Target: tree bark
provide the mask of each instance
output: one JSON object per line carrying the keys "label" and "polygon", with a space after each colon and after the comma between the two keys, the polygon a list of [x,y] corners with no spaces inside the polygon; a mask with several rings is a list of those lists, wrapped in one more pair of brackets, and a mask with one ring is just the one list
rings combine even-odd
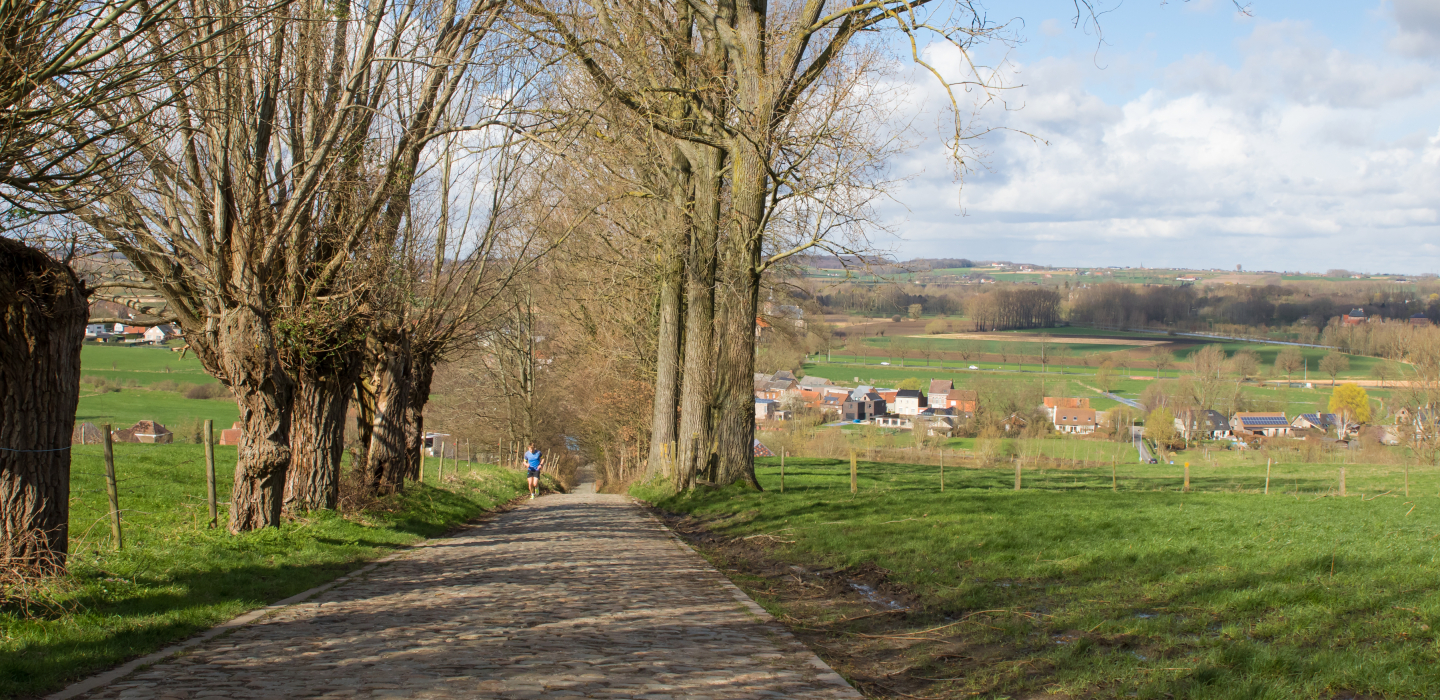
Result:
{"label": "tree bark", "polygon": [[357,351],[339,351],[328,355],[319,362],[300,368],[295,391],[291,435],[292,459],[285,490],[284,506],[287,511],[302,511],[337,508],[341,467],[344,450],[345,419],[351,395],[359,376],[362,358]]}
{"label": "tree bark", "polygon": [[682,251],[669,251],[669,257],[665,262],[660,287],[656,374],[648,468],[648,475],[652,478],[665,475],[669,446],[676,439],[681,345],[681,300],[684,281],[684,260]]}
{"label": "tree bark", "polygon": [[674,483],[677,489],[689,489],[710,463],[711,417],[714,383],[715,282],[723,160],[720,150],[711,147],[687,145],[685,149],[691,164],[694,181],[694,198],[689,255],[686,266],[684,353],[677,446],[678,460]]}
{"label": "tree bark", "polygon": [[407,455],[409,442],[407,413],[410,387],[409,338],[402,331],[391,331],[383,336],[371,336],[369,391],[373,393],[373,416],[370,426],[370,441],[367,449],[365,470],[367,489],[374,495],[402,490],[409,463]]}
{"label": "tree bark", "polygon": [[408,441],[407,458],[408,462],[407,477],[413,479],[422,479],[420,456],[425,434],[424,411],[429,399],[436,361],[432,353],[420,352],[411,352],[409,372],[411,383],[408,393],[407,415],[408,419],[407,434]]}
{"label": "tree bark", "polygon": [[742,481],[756,489],[761,489],[754,472],[755,416],[753,386],[755,321],[758,308],[759,278],[751,269],[726,276],[726,283],[719,297],[724,325],[720,332],[716,378],[717,423],[716,428],[717,473],[715,483],[724,485]]}
{"label": "tree bark", "polygon": [[228,527],[235,533],[280,525],[286,479],[291,459],[290,437],[294,383],[282,366],[268,320],[262,314],[264,307],[258,304],[240,305],[222,311],[214,337],[218,347],[215,356],[221,370],[218,374],[236,396],[243,428],[239,445]]}
{"label": "tree bark", "polygon": [[13,240],[0,237],[0,448],[0,532],[0,564],[31,575],[63,572],[67,554],[71,455],[69,450],[79,393],[80,351],[89,310],[85,290],[71,269],[41,252]]}
{"label": "tree bark", "polygon": [[685,277],[693,230],[691,211],[692,177],[690,163],[678,145],[672,148],[669,170],[670,207],[662,219],[674,241],[674,245],[660,251],[663,257],[660,287],[656,374],[648,471],[651,478],[664,476],[673,480],[675,475],[670,472],[677,464],[677,455],[672,452],[677,437],[683,336],[682,311],[684,300]]}

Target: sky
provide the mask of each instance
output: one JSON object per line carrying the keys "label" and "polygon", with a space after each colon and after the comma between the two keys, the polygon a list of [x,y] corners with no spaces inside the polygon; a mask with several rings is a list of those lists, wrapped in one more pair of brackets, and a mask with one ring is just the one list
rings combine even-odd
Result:
{"label": "sky", "polygon": [[[940,135],[945,92],[930,74],[906,66],[894,76],[914,106],[914,145],[890,160],[890,174],[900,180],[877,210],[886,230],[875,241],[898,257],[959,257],[1056,265],[1178,267],[1292,271],[1348,270],[1413,274],[1440,270],[1440,0],[1252,0],[1245,14],[1230,0],[1133,0],[1100,2],[1099,30],[1089,18],[1077,24],[1072,0],[991,1],[985,6],[992,20],[1009,21],[1023,41],[1009,47],[991,46],[977,52],[1011,86],[966,123],[974,130],[994,129],[968,144],[975,152],[974,165],[959,180]],[[927,61],[955,74],[959,53],[952,47],[934,44],[924,48]]]}

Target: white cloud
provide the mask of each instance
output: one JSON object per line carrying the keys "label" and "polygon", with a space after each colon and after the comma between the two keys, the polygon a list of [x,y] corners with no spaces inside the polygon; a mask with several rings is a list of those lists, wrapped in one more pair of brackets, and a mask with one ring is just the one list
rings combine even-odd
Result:
{"label": "white cloud", "polygon": [[[1019,111],[990,110],[982,118],[1047,140],[1044,146],[1015,131],[987,139],[987,168],[968,177],[958,198],[942,153],[922,152],[896,167],[897,172],[925,171],[895,194],[911,211],[897,215],[905,254],[1019,259],[1056,264],[1244,265],[1248,269],[1324,269],[1335,267],[1411,272],[1440,271],[1440,93],[1433,67],[1414,63],[1380,64],[1333,48],[1300,24],[1261,25],[1241,46],[1240,68],[1232,69],[1210,56],[1191,56],[1159,71],[1159,85],[1117,106],[1084,89],[1085,58],[1040,60],[1019,70],[1026,87],[1010,101],[1026,105]],[[934,88],[916,88],[934,100]]]}

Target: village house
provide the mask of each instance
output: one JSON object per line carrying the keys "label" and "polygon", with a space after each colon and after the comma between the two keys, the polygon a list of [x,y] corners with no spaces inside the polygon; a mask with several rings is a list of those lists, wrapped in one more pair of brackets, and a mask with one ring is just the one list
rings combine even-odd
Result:
{"label": "village house", "polygon": [[755,416],[757,421],[765,421],[772,420],[779,411],[778,401],[758,397],[755,401]]}
{"label": "village house", "polygon": [[937,407],[954,409],[968,419],[978,410],[978,393],[973,390],[952,390],[937,402],[933,397],[930,404]]}
{"label": "village house", "polygon": [[1430,326],[1432,322],[1429,318],[1422,313],[1416,313],[1409,318],[1409,325],[1417,327]]}
{"label": "village house", "polygon": [[954,409],[930,407],[916,415],[916,423],[924,427],[928,435],[934,436],[939,435],[948,436],[964,421]]}
{"label": "village house", "polygon": [[1343,324],[1347,326],[1363,324],[1368,320],[1363,309],[1356,308],[1343,317]]}
{"label": "village house", "polygon": [[1089,434],[1094,432],[1097,426],[1097,411],[1089,408],[1077,408],[1055,407],[1053,415],[1054,424],[1056,432],[1075,434]]}
{"label": "village house", "polygon": [[167,324],[147,328],[142,337],[147,341],[154,343],[162,343],[179,336],[179,331],[174,326]]}
{"label": "village house", "polygon": [[874,417],[871,422],[877,426],[898,429],[913,429],[914,425],[913,417],[894,414],[882,414]]}
{"label": "village house", "polygon": [[819,388],[833,385],[831,380],[822,377],[810,376],[806,376],[799,380],[800,386],[807,388]]}
{"label": "village house", "polygon": [[932,379],[930,383],[927,395],[930,405],[935,405],[938,399],[945,396],[954,389],[954,384],[953,380]]}
{"label": "village house", "polygon": [[857,398],[854,394],[842,404],[842,418],[847,421],[865,421],[887,413],[887,404],[881,396],[874,392],[870,392]]}
{"label": "village house", "polygon": [[919,390],[898,390],[894,402],[894,412],[900,415],[911,416],[917,415],[928,406],[926,398]]}
{"label": "village house", "polygon": [[1300,430],[1314,429],[1326,432],[1333,430],[1340,425],[1340,419],[1338,415],[1331,413],[1309,413],[1297,416],[1290,424],[1293,429]]}
{"label": "village house", "polygon": [[1291,430],[1290,423],[1283,412],[1239,412],[1232,416],[1230,423],[1234,435],[1238,437],[1247,436],[1262,436],[1268,437],[1289,436]]}
{"label": "village house", "polygon": [[1014,412],[1002,422],[1002,429],[1008,432],[1021,430],[1029,426],[1029,421],[1017,412]]}
{"label": "village house", "polygon": [[1061,408],[1070,409],[1090,409],[1089,398],[1061,397],[1044,397],[1044,406],[1047,416],[1054,420],[1056,414],[1056,410]]}
{"label": "village house", "polygon": [[1180,413],[1174,420],[1175,426],[1185,440],[1215,440],[1231,438],[1232,433],[1229,422],[1222,413],[1213,410],[1188,410]]}

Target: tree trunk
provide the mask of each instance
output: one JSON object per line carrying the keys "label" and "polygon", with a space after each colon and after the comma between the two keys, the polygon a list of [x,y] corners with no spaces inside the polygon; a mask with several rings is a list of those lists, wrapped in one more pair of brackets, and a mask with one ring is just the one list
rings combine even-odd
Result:
{"label": "tree trunk", "polygon": [[408,441],[407,458],[409,466],[407,478],[422,479],[420,454],[424,444],[425,427],[424,422],[424,411],[429,399],[436,362],[432,353],[416,351],[411,353],[410,364],[411,385],[408,392],[408,405],[407,410],[408,422],[407,433]]}
{"label": "tree trunk", "polygon": [[371,336],[369,390],[374,394],[373,413],[365,469],[367,488],[373,495],[401,490],[409,464],[407,455],[409,442],[407,413],[410,386],[409,339],[403,332],[393,331],[386,337]]}
{"label": "tree trunk", "polygon": [[291,457],[290,441],[293,383],[282,367],[268,322],[257,310],[263,305],[239,305],[222,311],[214,336],[218,347],[215,354],[221,370],[218,374],[236,396],[243,430],[238,450],[228,529],[235,534],[265,527],[279,527],[286,479]]}
{"label": "tree trunk", "polygon": [[738,274],[727,276],[723,294],[719,295],[725,325],[720,332],[716,381],[717,424],[716,429],[717,473],[715,483],[722,485],[743,481],[756,489],[760,488],[754,473],[755,416],[753,386],[755,323],[759,294],[758,275],[742,269]]}
{"label": "tree trunk", "polygon": [[345,420],[351,394],[358,379],[362,358],[358,351],[342,351],[330,354],[314,365],[302,367],[296,384],[291,434],[292,459],[287,479],[284,502],[287,511],[300,511],[336,508],[338,501],[342,458],[344,451]]}
{"label": "tree trunk", "polygon": [[79,392],[80,354],[88,312],[87,294],[71,269],[41,252],[12,240],[0,238],[0,449],[0,522],[0,566],[29,574],[61,573],[66,565],[70,487],[70,445]]}
{"label": "tree trunk", "polygon": [[673,252],[665,264],[660,291],[656,374],[648,468],[648,475],[652,478],[665,475],[669,446],[676,438],[681,344],[681,300],[684,281],[684,259],[679,252]]}
{"label": "tree trunk", "polygon": [[670,250],[662,250],[663,260],[660,287],[656,374],[648,471],[650,478],[664,476],[673,480],[675,475],[668,472],[676,466],[677,455],[672,452],[677,437],[683,333],[682,317],[687,259],[691,250],[692,222],[692,176],[690,162],[677,144],[672,149],[669,171],[670,207],[662,218],[674,243]]}
{"label": "tree trunk", "polygon": [[[754,472],[755,417],[753,391],[753,373],[755,353],[755,325],[757,319],[767,175],[764,156],[758,144],[748,139],[734,139],[732,178],[733,188],[731,231],[725,262],[723,303],[726,327],[721,330],[717,371],[717,485],[743,481],[755,488],[760,488]],[[749,11],[741,13],[745,36],[758,43],[758,28],[748,24],[756,19]],[[749,66],[741,72],[743,83],[763,72],[763,66]],[[751,114],[769,115],[771,106],[762,102]],[[750,85],[751,95],[761,95],[758,85]]]}
{"label": "tree trunk", "polygon": [[680,415],[677,439],[678,473],[673,476],[676,489],[689,488],[709,463],[711,436],[711,414],[715,372],[713,351],[715,282],[719,225],[720,192],[723,161],[719,149],[703,146],[686,146],[692,168],[695,194],[686,278],[683,376],[681,382]]}

